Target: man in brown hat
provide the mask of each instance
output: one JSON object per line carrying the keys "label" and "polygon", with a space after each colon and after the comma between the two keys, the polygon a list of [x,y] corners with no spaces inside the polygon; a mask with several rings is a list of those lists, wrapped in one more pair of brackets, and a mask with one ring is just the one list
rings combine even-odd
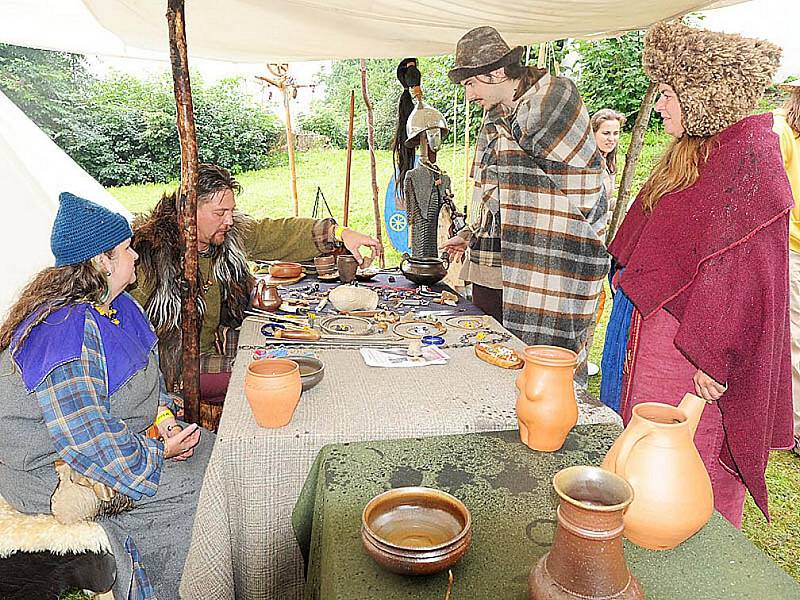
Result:
{"label": "man in brown hat", "polygon": [[488,263],[486,249],[492,249],[500,274],[504,326],[527,343],[557,345],[577,352],[582,367],[575,377],[584,384],[587,335],[608,266],[608,256],[600,233],[606,225],[608,204],[602,189],[602,161],[591,132],[589,115],[572,80],[551,76],[547,71],[521,66],[522,46],[511,49],[493,27],[480,27],[467,32],[458,42],[454,68],[447,73],[452,82],[464,84],[468,100],[482,104],[489,118],[479,135],[474,170],[476,191],[482,207],[499,206],[499,239],[494,244],[467,232],[449,240],[444,247],[453,253],[465,250],[469,243],[473,255],[477,249],[479,266]]}

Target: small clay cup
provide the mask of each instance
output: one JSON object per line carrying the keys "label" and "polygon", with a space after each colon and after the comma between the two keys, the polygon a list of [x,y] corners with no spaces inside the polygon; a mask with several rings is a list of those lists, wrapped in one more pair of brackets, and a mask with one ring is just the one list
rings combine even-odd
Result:
{"label": "small clay cup", "polygon": [[359,266],[354,256],[346,254],[338,256],[337,263],[339,278],[343,283],[351,283],[355,278],[357,270]]}
{"label": "small clay cup", "polygon": [[276,311],[281,305],[283,301],[278,291],[276,286],[266,285],[264,281],[259,281],[254,288],[252,304],[254,308],[270,312]]}
{"label": "small clay cup", "polygon": [[300,276],[303,271],[302,265],[298,263],[286,262],[280,262],[274,263],[269,267],[269,272],[272,277],[281,278],[292,278]]}
{"label": "small clay cup", "polygon": [[267,428],[276,428],[285,426],[290,422],[301,395],[302,385],[299,367],[297,363],[287,359],[264,358],[254,361],[248,366],[245,381],[244,391],[258,425]]}
{"label": "small clay cup", "polygon": [[325,255],[323,256],[318,256],[314,258],[314,264],[318,271],[324,271],[328,269],[334,269],[336,265],[336,257],[332,255]]}

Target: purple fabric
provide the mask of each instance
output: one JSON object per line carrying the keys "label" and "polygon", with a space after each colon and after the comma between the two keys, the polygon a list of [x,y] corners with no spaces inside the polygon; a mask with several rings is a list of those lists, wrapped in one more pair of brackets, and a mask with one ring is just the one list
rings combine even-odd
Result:
{"label": "purple fabric", "polygon": [[777,136],[772,131],[772,114],[747,117],[721,133],[695,184],[687,189],[665,195],[649,215],[643,211],[640,197],[634,202],[608,251],[624,269],[618,283],[645,320],[663,307],[680,322],[673,344],[695,366],[728,387],[718,402],[726,434],[719,458],[728,470],[739,474],[762,512],[768,516],[765,471],[770,449],[791,445],[791,384],[788,316],[788,217],[794,202],[783,165]]}
{"label": "purple fabric", "polygon": [[[31,315],[17,328],[12,339],[13,358],[20,371],[27,390],[31,392],[58,366],[79,358],[81,354],[86,314],[89,304],[75,304],[60,308],[35,327],[23,342],[21,349],[16,347],[16,341],[37,313]],[[147,365],[149,354],[157,342],[157,338],[143,312],[127,293],[123,293],[110,304],[117,312],[116,317],[121,324],[116,325],[107,318],[95,312],[95,319],[99,328],[106,358],[106,369],[109,397],[113,394],[137,372]]]}

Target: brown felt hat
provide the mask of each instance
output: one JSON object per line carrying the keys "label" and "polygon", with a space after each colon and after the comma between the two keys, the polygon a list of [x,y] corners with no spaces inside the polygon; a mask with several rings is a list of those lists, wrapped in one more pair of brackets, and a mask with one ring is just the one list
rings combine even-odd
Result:
{"label": "brown felt hat", "polygon": [[499,68],[513,64],[519,64],[521,60],[524,49],[521,45],[511,49],[496,30],[489,26],[482,26],[469,31],[458,41],[455,56],[455,67],[448,72],[448,77],[452,82],[457,84],[473,76],[489,73]]}
{"label": "brown felt hat", "polygon": [[657,23],[650,28],[645,37],[642,61],[645,72],[653,81],[670,85],[678,96],[686,133],[691,136],[708,136],[715,135],[746,116],[754,109],[777,70],[782,52],[778,46],[767,41],[690,27],[678,21],[669,23]]}

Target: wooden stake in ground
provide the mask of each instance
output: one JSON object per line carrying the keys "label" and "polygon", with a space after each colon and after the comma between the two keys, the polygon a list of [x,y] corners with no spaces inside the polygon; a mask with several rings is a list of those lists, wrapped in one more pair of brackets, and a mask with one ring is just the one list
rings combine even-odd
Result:
{"label": "wooden stake in ground", "polygon": [[281,91],[283,100],[285,115],[285,124],[287,140],[287,147],[290,171],[290,185],[294,216],[299,216],[299,204],[297,188],[295,149],[295,141],[292,124],[290,102],[290,97],[295,98],[298,87],[288,75],[289,64],[268,64],[267,68],[274,77],[257,76],[257,79],[264,81],[277,88]]}
{"label": "wooden stake in ground", "polygon": [[183,354],[182,359],[182,392],[184,400],[185,420],[191,423],[200,423],[199,374],[199,316],[197,308],[198,286],[197,270],[198,266],[196,218],[197,201],[198,157],[187,51],[183,0],[168,0],[168,17],[170,53],[177,112],[177,121],[181,150],[181,183],[177,200],[178,221],[184,247],[184,259],[182,311]]}
{"label": "wooden stake in ground", "polygon": [[631,186],[634,178],[635,170],[643,145],[645,135],[657,94],[657,84],[651,82],[644,97],[632,131],[630,144],[628,150],[618,193],[617,202],[607,231],[606,244],[610,244],[628,207]]}
{"label": "wooden stake in ground", "polygon": [[349,218],[349,202],[351,175],[351,170],[353,143],[355,92],[351,89],[349,112],[349,118],[347,146],[346,175],[344,197],[343,220],[343,226],[347,227]]}
{"label": "wooden stake in ground", "polygon": [[[376,239],[382,244],[382,222],[380,213],[379,198],[379,192],[377,182],[377,177],[374,136],[374,121],[373,108],[369,94],[367,82],[366,59],[360,59],[362,96],[367,110],[368,140],[368,145],[370,158],[372,193],[373,191],[373,207],[376,235]],[[382,252],[379,258],[381,268],[385,267],[385,259]]]}

